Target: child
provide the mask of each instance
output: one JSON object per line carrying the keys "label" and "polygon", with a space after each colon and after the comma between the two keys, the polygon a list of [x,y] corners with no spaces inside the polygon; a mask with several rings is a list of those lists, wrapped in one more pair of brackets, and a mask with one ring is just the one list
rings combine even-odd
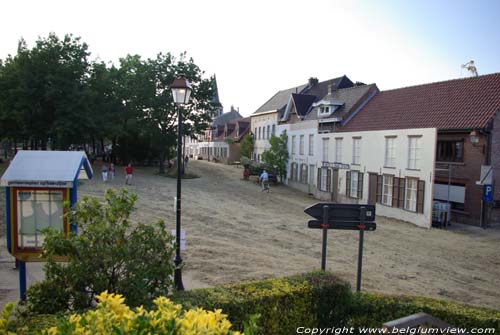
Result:
{"label": "child", "polygon": [[115,168],[113,163],[111,163],[108,170],[108,179],[112,181],[114,180],[115,172]]}
{"label": "child", "polygon": [[102,176],[103,182],[106,182],[108,177],[108,172],[107,167],[104,163],[104,165],[102,165]]}
{"label": "child", "polygon": [[133,169],[131,165],[132,164],[128,164],[128,165],[125,169],[126,178],[125,181],[126,184],[129,185],[131,184],[132,177],[133,173]]}

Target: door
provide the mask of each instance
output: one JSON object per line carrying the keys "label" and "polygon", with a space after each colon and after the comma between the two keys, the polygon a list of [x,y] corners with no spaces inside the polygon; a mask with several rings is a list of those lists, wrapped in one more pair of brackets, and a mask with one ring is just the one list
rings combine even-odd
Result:
{"label": "door", "polygon": [[376,200],[377,194],[376,195],[377,189],[377,174],[375,173],[369,173],[369,185],[368,204],[370,205],[374,205],[376,204]]}
{"label": "door", "polygon": [[338,200],[338,195],[339,187],[338,176],[339,174],[338,169],[334,168],[333,170],[332,168],[332,177],[331,188],[332,186],[331,193],[331,201],[333,202],[337,202]]}

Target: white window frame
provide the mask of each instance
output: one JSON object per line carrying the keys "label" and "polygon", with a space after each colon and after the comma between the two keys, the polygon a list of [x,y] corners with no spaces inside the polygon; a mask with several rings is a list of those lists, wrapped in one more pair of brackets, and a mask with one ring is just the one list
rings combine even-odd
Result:
{"label": "white window frame", "polygon": [[395,167],[396,165],[396,138],[395,136],[385,137],[385,151],[384,166],[387,167]]}
{"label": "white window frame", "polygon": [[314,154],[314,134],[309,134],[309,153],[308,151],[309,156],[313,156]]}
{"label": "white window frame", "polygon": [[421,136],[409,136],[408,139],[408,157],[407,168],[413,170],[418,170],[419,168],[420,155],[421,147]]}
{"label": "white window frame", "polygon": [[352,140],[353,147],[352,152],[352,164],[357,165],[361,164],[360,163],[361,149],[361,138],[359,137],[353,137]]}
{"label": "white window frame", "polygon": [[335,141],[335,162],[338,163],[342,163],[342,146],[343,138],[336,138]]}
{"label": "white window frame", "polygon": [[322,167],[321,170],[321,176],[320,183],[321,183],[320,187],[320,191],[327,192],[327,182],[328,168],[324,167]]}
{"label": "white window frame", "polygon": [[304,155],[304,135],[300,135],[299,138],[299,155]]}
{"label": "white window frame", "polygon": [[322,161],[328,162],[328,156],[329,146],[329,142],[330,138],[326,137],[325,137],[323,138],[322,139]]}
{"label": "white window frame", "polygon": [[359,175],[359,171],[351,171],[350,186],[350,192],[349,196],[352,198],[358,198],[358,187]]}
{"label": "white window frame", "polygon": [[394,176],[392,175],[385,175],[385,173],[382,177],[382,204],[386,205],[387,206],[392,206],[393,191],[394,181]]}
{"label": "white window frame", "polygon": [[[405,201],[404,208],[409,211],[416,212],[417,210],[417,204],[418,182],[418,178],[414,178],[408,177],[406,178],[405,179]],[[414,182],[414,185],[410,185],[410,183],[413,184]]]}
{"label": "white window frame", "polygon": [[296,135],[292,135],[291,148],[291,153],[292,155],[296,154]]}

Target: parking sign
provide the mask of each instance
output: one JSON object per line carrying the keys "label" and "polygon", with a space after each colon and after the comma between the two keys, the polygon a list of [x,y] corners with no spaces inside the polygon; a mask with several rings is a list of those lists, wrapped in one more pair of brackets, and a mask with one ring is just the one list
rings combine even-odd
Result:
{"label": "parking sign", "polygon": [[493,189],[491,184],[488,184],[483,186],[484,187],[483,192],[483,201],[486,202],[492,202],[493,200]]}

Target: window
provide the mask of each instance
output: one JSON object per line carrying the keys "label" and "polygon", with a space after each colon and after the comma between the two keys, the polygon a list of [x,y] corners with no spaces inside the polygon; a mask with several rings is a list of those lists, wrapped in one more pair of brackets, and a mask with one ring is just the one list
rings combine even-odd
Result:
{"label": "window", "polygon": [[254,134],[255,139],[258,139],[257,127],[256,129],[255,127]]}
{"label": "window", "polygon": [[437,144],[436,161],[453,162],[463,162],[464,146],[464,140],[462,139],[460,140],[438,140]]}
{"label": "window", "polygon": [[335,162],[341,163],[342,161],[342,138],[336,138],[335,141]]}
{"label": "window", "polygon": [[304,155],[304,135],[300,135],[299,140],[299,153],[300,155]]}
{"label": "window", "polygon": [[314,154],[314,134],[310,134],[309,137],[309,150],[308,154],[311,156],[315,155]]}
{"label": "window", "polygon": [[327,192],[329,188],[328,181],[329,169],[327,168],[321,168],[320,170],[319,168],[320,174],[320,191]]}
{"label": "window", "polygon": [[307,184],[308,180],[308,169],[307,164],[301,164],[300,178],[300,182],[306,184]]}
{"label": "window", "polygon": [[40,248],[44,242],[44,237],[40,230],[47,228],[53,228],[62,232],[64,228],[63,222],[64,198],[62,190],[25,190],[17,192],[17,221],[19,233],[19,248]]}
{"label": "window", "polygon": [[329,138],[323,138],[322,141],[322,160],[326,162],[328,161]]}
{"label": "window", "polygon": [[268,125],[267,128],[267,137],[266,137],[269,141],[270,135],[270,125]]}
{"label": "window", "polygon": [[352,198],[362,199],[363,187],[363,173],[362,173],[358,171],[347,171],[346,174],[346,195]]}
{"label": "window", "polygon": [[383,204],[388,206],[392,206],[393,190],[393,188],[394,176],[390,175],[383,175],[382,196],[382,202]]}
{"label": "window", "polygon": [[258,139],[261,139],[262,138],[263,140],[263,136],[261,137],[261,131],[262,127],[259,127],[258,130],[259,134],[258,135]]}
{"label": "window", "polygon": [[356,164],[359,165],[360,163],[360,158],[361,142],[361,138],[353,138],[353,149],[352,164]]}
{"label": "window", "polygon": [[396,137],[386,137],[385,140],[385,157],[384,166],[387,167],[395,167],[396,163],[396,156],[395,143]]}
{"label": "window", "polygon": [[329,114],[329,107],[320,107],[320,114]]}
{"label": "window", "polygon": [[275,128],[276,128],[274,123],[272,126],[272,135],[275,135]]}
{"label": "window", "polygon": [[309,185],[314,185],[314,179],[315,165],[311,164],[309,166]]}
{"label": "window", "polygon": [[296,152],[295,147],[296,137],[294,134],[292,137],[291,147],[292,145],[291,152],[293,154],[297,153]]}
{"label": "window", "polygon": [[406,178],[405,197],[405,209],[416,212],[417,210],[417,195],[418,183],[418,179],[414,178]]}
{"label": "window", "polygon": [[412,136],[408,137],[408,144],[409,142],[408,149],[408,169],[418,169],[419,165],[420,155],[421,146],[420,148],[421,137],[419,136]]}

